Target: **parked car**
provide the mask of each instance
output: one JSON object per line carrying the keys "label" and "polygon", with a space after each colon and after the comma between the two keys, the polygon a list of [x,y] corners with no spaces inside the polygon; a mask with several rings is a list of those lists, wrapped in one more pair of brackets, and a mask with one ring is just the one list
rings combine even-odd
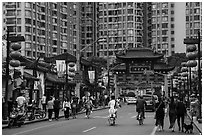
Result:
{"label": "parked car", "polygon": [[136,104],[136,100],[138,100],[134,97],[126,97],[125,100],[126,98],[127,105],[132,104]]}
{"label": "parked car", "polygon": [[155,111],[155,100],[156,98],[155,97],[151,95],[146,94],[144,95],[143,96],[143,97],[145,100],[147,104],[146,109],[147,110]]}

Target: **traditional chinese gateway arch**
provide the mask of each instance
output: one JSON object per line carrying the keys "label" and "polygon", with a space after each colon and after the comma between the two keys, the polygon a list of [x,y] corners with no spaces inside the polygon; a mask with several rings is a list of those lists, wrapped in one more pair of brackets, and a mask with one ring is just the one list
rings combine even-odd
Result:
{"label": "traditional chinese gateway arch", "polygon": [[[163,74],[166,74],[174,69],[174,66],[170,66],[162,61],[164,59],[164,55],[160,53],[156,52],[151,49],[147,48],[136,48],[134,49],[129,49],[124,52],[124,53],[115,55],[117,56],[115,57],[123,62],[123,63],[114,67],[113,70],[117,75],[116,76],[116,82],[117,84],[115,85],[116,89],[116,94],[121,94],[121,91],[130,90],[132,90],[140,94],[146,94],[147,92],[151,92],[151,94],[158,94],[162,93],[161,91],[161,87],[165,85],[165,75]],[[164,91],[167,92],[169,91]]]}

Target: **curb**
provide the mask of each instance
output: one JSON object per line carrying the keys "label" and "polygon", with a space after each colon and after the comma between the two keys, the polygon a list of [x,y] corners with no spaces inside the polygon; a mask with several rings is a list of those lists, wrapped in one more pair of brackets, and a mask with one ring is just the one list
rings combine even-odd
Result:
{"label": "curb", "polygon": [[[35,123],[43,121],[48,121],[48,118],[44,118],[46,119],[42,119],[33,121],[28,121],[24,123],[24,125],[31,124],[31,123]],[[103,110],[101,109],[106,109],[109,107],[104,107],[102,108],[95,109],[92,111]],[[3,127],[3,126],[2,124],[2,129],[4,129],[8,128],[8,125]],[[76,114],[82,114],[86,112],[81,111],[83,112],[79,112]],[[65,115],[61,115],[61,116],[58,117],[60,118],[65,117],[63,116]]]}
{"label": "curb", "polygon": [[[197,125],[197,123],[196,125],[194,121],[193,120],[193,124],[200,133],[202,136],[202,131]],[[191,119],[192,119],[189,113],[187,113],[188,118]]]}

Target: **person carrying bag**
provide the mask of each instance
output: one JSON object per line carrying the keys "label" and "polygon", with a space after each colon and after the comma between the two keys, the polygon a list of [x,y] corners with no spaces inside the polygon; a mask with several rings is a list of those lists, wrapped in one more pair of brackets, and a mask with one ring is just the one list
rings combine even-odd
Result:
{"label": "person carrying bag", "polygon": [[63,103],[63,108],[65,119],[69,120],[69,117],[70,113],[69,115],[71,108],[71,104],[69,100],[65,98],[64,102]]}
{"label": "person carrying bag", "polygon": [[162,98],[160,98],[158,103],[156,103],[155,117],[156,121],[155,125],[158,126],[159,126],[159,131],[162,131],[164,126],[164,120],[165,112],[164,108],[165,110],[165,105]]}

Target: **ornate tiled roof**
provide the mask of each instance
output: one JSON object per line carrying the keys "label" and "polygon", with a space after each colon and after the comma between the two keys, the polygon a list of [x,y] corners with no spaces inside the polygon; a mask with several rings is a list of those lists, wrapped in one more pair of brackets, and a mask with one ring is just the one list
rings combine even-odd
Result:
{"label": "ornate tiled roof", "polygon": [[162,54],[156,52],[151,49],[147,48],[136,48],[132,49],[129,49],[125,51],[123,52],[125,53],[117,54],[116,56],[117,58],[122,59],[158,59],[163,57],[163,54]]}
{"label": "ornate tiled roof", "polygon": [[[175,67],[174,66],[170,66],[167,64],[159,62],[160,63],[155,63],[154,66],[154,71],[172,71]],[[125,71],[126,69],[125,63],[121,63],[123,64],[120,64],[116,66],[113,68],[111,69],[114,71]]]}

